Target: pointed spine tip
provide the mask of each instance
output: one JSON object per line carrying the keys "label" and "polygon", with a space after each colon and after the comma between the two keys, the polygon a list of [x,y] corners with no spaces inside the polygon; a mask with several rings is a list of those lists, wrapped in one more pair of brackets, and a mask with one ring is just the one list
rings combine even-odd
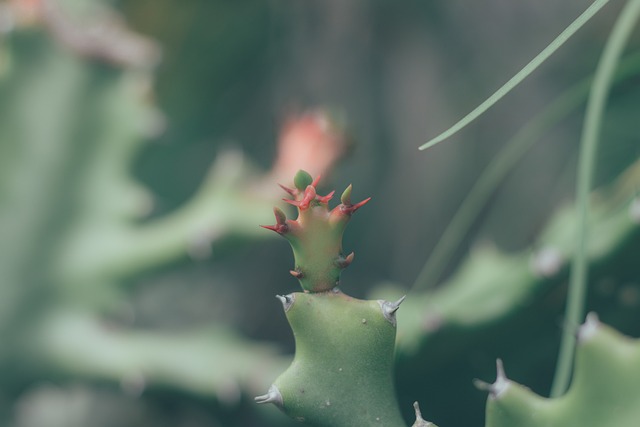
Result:
{"label": "pointed spine tip", "polygon": [[287,219],[285,214],[282,210],[277,207],[274,207],[273,211],[276,220],[276,224],[272,226],[262,225],[260,226],[263,228],[274,231],[282,235],[289,231],[289,227],[287,223]]}
{"label": "pointed spine tip", "polygon": [[294,294],[290,294],[286,295],[276,295],[276,299],[277,297],[281,302],[283,306],[285,312],[287,312],[291,307],[295,301],[295,297]]}
{"label": "pointed spine tip", "polygon": [[296,270],[291,270],[289,271],[292,276],[298,279],[300,279],[304,277],[303,273],[298,269],[294,269]]}
{"label": "pointed spine tip", "polygon": [[583,343],[595,335],[600,325],[600,320],[595,312],[591,312],[587,314],[585,322],[579,327],[577,334],[577,339],[579,343]]}
{"label": "pointed spine tip", "polygon": [[360,208],[366,204],[371,200],[371,197],[368,198],[358,203],[354,204],[342,204],[340,207],[342,212],[343,212],[348,215],[352,215],[355,212]]}
{"label": "pointed spine tip", "polygon": [[434,424],[424,420],[422,416],[418,402],[416,401],[413,405],[416,419],[412,427],[436,427]]}
{"label": "pointed spine tip", "polygon": [[413,404],[414,409],[416,418],[416,422],[419,421],[424,421],[424,419],[422,417],[421,411],[419,405],[419,404],[416,400]]}
{"label": "pointed spine tip", "polygon": [[325,196],[317,196],[317,200],[322,203],[327,204],[333,197],[335,193],[335,191],[331,191],[330,193]]}
{"label": "pointed spine tip", "polygon": [[497,375],[496,382],[501,381],[506,381],[507,377],[505,372],[504,365],[502,359],[498,358],[497,360],[496,358],[496,371]]}
{"label": "pointed spine tip", "polygon": [[345,257],[341,256],[340,256],[336,262],[336,263],[339,268],[343,269],[349,266],[353,261],[355,256],[354,252],[351,252],[350,254]]}
{"label": "pointed spine tip", "polygon": [[283,401],[282,396],[278,389],[275,385],[272,385],[266,394],[255,397],[254,399],[256,403],[261,404],[272,403],[281,408],[283,405]]}
{"label": "pointed spine tip", "polygon": [[378,300],[381,307],[382,312],[385,318],[396,328],[397,324],[396,313],[402,303],[405,299],[406,295],[395,302],[391,302],[383,300]]}
{"label": "pointed spine tip", "polygon": [[293,189],[288,187],[281,184],[278,184],[283,190],[292,196],[295,197],[296,191]]}
{"label": "pointed spine tip", "polygon": [[496,379],[494,383],[490,384],[478,379],[474,379],[474,385],[480,390],[488,392],[492,398],[497,398],[508,388],[509,384],[509,379],[507,378],[502,360],[498,358],[496,361]]}
{"label": "pointed spine tip", "polygon": [[283,234],[287,232],[287,228],[286,225],[276,225],[272,226],[264,225],[260,225],[260,227],[270,230],[282,235]]}

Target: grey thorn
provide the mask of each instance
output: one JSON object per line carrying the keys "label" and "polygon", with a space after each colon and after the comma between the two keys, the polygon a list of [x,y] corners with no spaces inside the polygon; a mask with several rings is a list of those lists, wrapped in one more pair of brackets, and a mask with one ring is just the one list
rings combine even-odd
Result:
{"label": "grey thorn", "polygon": [[495,382],[492,384],[487,383],[478,379],[474,380],[474,385],[479,389],[488,392],[493,399],[497,398],[508,388],[509,382],[504,369],[503,363],[501,359],[496,359],[496,367],[497,373]]}
{"label": "grey thorn", "polygon": [[277,298],[281,301],[285,311],[286,312],[289,310],[295,301],[295,297],[292,293],[287,295],[276,295]]}
{"label": "grey thorn", "polygon": [[415,412],[415,414],[416,420],[412,426],[413,427],[437,427],[432,423],[428,422],[423,419],[422,416],[419,406],[418,402],[416,400],[413,405]]}
{"label": "grey thorn", "polygon": [[378,300],[381,307],[382,312],[385,318],[395,327],[397,326],[396,313],[402,303],[406,297],[406,295],[395,302],[391,302],[383,300]]}
{"label": "grey thorn", "polygon": [[278,389],[275,385],[271,385],[267,393],[263,395],[255,397],[255,403],[261,404],[272,403],[281,408],[283,407],[283,399],[281,394]]}
{"label": "grey thorn", "polygon": [[598,316],[595,312],[591,312],[587,314],[585,322],[579,328],[577,335],[577,339],[579,343],[584,342],[595,335],[599,327],[600,323]]}

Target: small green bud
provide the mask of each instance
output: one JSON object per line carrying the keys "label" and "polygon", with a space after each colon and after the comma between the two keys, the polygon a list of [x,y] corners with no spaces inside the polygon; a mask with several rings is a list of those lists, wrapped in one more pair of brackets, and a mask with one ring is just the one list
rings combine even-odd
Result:
{"label": "small green bud", "polygon": [[342,204],[346,206],[350,206],[351,205],[351,201],[352,185],[350,184],[344,191],[341,196],[341,200]]}
{"label": "small green bud", "polygon": [[307,187],[308,186],[312,184],[313,180],[312,176],[307,172],[303,170],[299,170],[296,174],[294,178],[294,184],[297,189],[301,191],[304,191]]}

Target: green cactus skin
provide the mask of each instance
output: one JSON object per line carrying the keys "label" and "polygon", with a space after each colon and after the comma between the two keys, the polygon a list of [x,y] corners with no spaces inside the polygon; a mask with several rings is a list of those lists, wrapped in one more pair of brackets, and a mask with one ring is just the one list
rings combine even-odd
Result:
{"label": "green cactus skin", "polygon": [[522,386],[507,379],[499,363],[498,378],[495,383],[487,387],[490,393],[487,404],[486,427],[598,427],[602,426],[615,427],[630,427],[639,425],[640,416],[640,342],[626,337],[599,322],[595,314],[590,314],[578,332],[578,345],[573,382],[567,394],[555,399],[548,399],[539,396]]}
{"label": "green cactus skin", "polygon": [[[371,199],[355,204],[351,203],[352,186],[347,187],[341,198],[341,204],[329,211],[328,203],[334,192],[326,196],[318,196],[316,190],[318,179],[313,180],[307,172],[299,171],[294,180],[296,189],[283,188],[295,199],[285,201],[297,207],[299,214],[297,220],[289,220],[281,210],[275,208],[276,225],[263,227],[277,232],[289,241],[293,249],[296,268],[290,272],[298,279],[305,292],[278,297],[282,302],[296,341],[296,352],[292,364],[275,382],[266,395],[256,397],[257,403],[273,403],[293,418],[310,426],[323,427],[364,427],[379,426],[392,427],[405,425],[396,402],[393,381],[393,374],[396,328],[395,314],[405,297],[393,303],[382,300],[359,300],[344,294],[338,288],[341,271],[353,261],[353,253],[347,256],[342,253],[342,234],[352,214]],[[433,426],[423,420],[416,403],[416,427]]]}
{"label": "green cactus skin", "polygon": [[395,327],[384,317],[380,302],[357,300],[338,291],[322,293],[295,293],[286,298],[292,301],[286,313],[294,333],[296,344],[296,355],[289,369],[276,380],[275,385],[281,393],[285,412],[293,418],[314,426],[400,426],[405,425],[396,404],[392,378],[395,335]]}

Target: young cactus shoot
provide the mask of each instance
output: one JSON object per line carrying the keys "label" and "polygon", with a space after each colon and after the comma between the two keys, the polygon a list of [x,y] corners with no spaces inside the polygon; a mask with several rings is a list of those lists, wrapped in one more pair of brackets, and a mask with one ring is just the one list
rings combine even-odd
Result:
{"label": "young cactus shoot", "polygon": [[290,273],[298,279],[303,289],[309,292],[325,292],[333,289],[339,285],[340,274],[354,259],[353,252],[345,256],[342,249],[342,235],[353,213],[369,201],[370,197],[354,205],[351,201],[351,185],[343,192],[340,204],[330,211],[328,205],[334,194],[334,191],[325,196],[318,195],[316,188],[319,178],[313,179],[307,172],[300,170],[294,178],[295,188],[282,187],[292,198],[283,200],[298,208],[298,218],[294,220],[288,219],[283,211],[276,207],[274,210],[276,225],[263,227],[274,231],[286,238],[293,249],[295,260],[295,267]]}
{"label": "young cactus shoot", "polygon": [[[340,204],[331,210],[328,205],[334,193],[324,196],[318,195],[316,188],[318,181],[302,170],[294,178],[295,188],[282,187],[292,198],[284,200],[298,208],[298,218],[291,220],[278,208],[274,209],[276,224],[263,227],[277,232],[288,240],[294,252],[295,268],[290,273],[298,279],[304,291],[278,297],[282,303],[296,341],[296,352],[292,364],[274,383],[266,394],[256,398],[257,403],[273,403],[290,416],[306,425],[318,427],[406,427],[396,401],[393,380],[393,366],[396,330],[396,313],[404,298],[395,302],[358,300],[339,291],[340,274],[354,259],[354,253],[344,255],[342,247],[342,235],[353,213],[368,202],[369,198],[354,204],[351,200],[352,186],[348,186],[342,195]],[[422,419],[417,409],[415,426],[433,426]]]}

